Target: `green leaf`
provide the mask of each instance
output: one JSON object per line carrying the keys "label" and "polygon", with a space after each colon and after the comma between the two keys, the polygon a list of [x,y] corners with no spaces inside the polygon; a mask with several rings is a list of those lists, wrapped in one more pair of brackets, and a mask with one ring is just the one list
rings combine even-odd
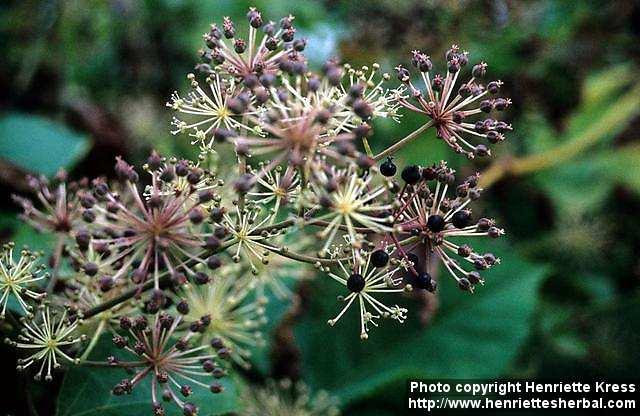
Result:
{"label": "green leaf", "polygon": [[72,131],[60,124],[42,117],[15,113],[0,118],[0,157],[5,160],[28,171],[49,176],[53,175],[61,168],[70,168],[84,156],[89,149],[91,143],[87,138]]}
{"label": "green leaf", "polygon": [[[57,406],[57,416],[137,416],[151,414],[151,386],[148,378],[134,388],[131,395],[123,396],[115,396],[111,394],[112,388],[128,375],[123,369],[75,366],[69,369],[62,384]],[[200,408],[199,415],[204,416],[222,415],[236,410],[239,405],[237,401],[239,385],[229,377],[220,380],[225,387],[224,393],[214,395],[206,389],[195,386],[193,395],[189,397],[189,401],[194,403]],[[108,334],[102,337],[91,355],[93,360],[105,361],[107,356],[112,355],[118,356],[122,354],[122,350],[115,350]],[[182,415],[182,411],[174,403],[167,403],[165,407],[167,416],[177,416]]]}
{"label": "green leaf", "polygon": [[640,194],[640,166],[637,162],[640,158],[640,145],[631,145],[606,151],[602,151],[548,171],[540,172],[536,177],[537,182],[552,198],[558,211],[562,215],[574,215],[592,211],[601,206],[616,184],[623,184]]}
{"label": "green leaf", "polygon": [[[546,267],[530,263],[518,257],[511,246],[503,244],[491,244],[493,251],[502,255],[502,264],[486,274],[487,283],[472,295],[460,291],[448,275],[441,273],[440,308],[430,325],[424,328],[417,322],[417,305],[411,305],[408,320],[403,324],[387,321],[382,322],[380,327],[372,329],[368,341],[361,341],[359,337],[359,318],[356,308],[352,308],[332,329],[325,322],[337,314],[340,304],[336,301],[337,287],[331,279],[317,279],[307,314],[296,329],[296,337],[303,355],[304,374],[311,387],[327,389],[346,403],[377,394],[388,387],[403,385],[407,378],[486,378],[500,376],[514,358],[529,332],[529,321],[537,301],[537,288],[545,273]],[[394,303],[407,304],[407,299],[393,299]]]}
{"label": "green leaf", "polygon": [[[251,348],[251,360],[252,366],[264,375],[269,375],[271,368],[271,362],[270,355],[274,346],[275,332],[284,315],[291,306],[291,299],[288,298],[280,299],[269,290],[266,295],[268,299],[265,309],[265,315],[267,319],[267,323],[261,328],[264,335],[266,345],[261,345]],[[296,281],[292,279],[286,279],[283,283],[290,289],[294,288]]]}

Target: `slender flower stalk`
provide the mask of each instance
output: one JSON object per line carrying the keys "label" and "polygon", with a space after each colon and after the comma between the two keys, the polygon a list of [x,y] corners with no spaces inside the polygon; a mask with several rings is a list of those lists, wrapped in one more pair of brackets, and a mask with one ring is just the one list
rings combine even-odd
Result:
{"label": "slender flower stalk", "polygon": [[399,265],[394,265],[388,261],[383,264],[377,261],[376,255],[371,252],[362,251],[357,249],[352,249],[351,259],[347,262],[338,262],[339,270],[329,272],[329,276],[346,288],[349,293],[345,296],[341,296],[340,300],[346,304],[336,316],[328,321],[329,325],[333,326],[337,324],[354,302],[360,314],[360,339],[367,339],[370,325],[378,326],[377,320],[381,318],[389,318],[403,323],[406,318],[407,309],[397,306],[387,306],[375,297],[384,293],[397,293],[406,290],[401,286],[402,278],[397,276],[400,269]]}
{"label": "slender flower stalk", "polygon": [[40,380],[44,374],[45,381],[53,380],[52,371],[60,368],[62,362],[78,364],[79,360],[68,354],[65,349],[80,343],[86,338],[77,334],[79,322],[77,320],[72,322],[68,319],[66,309],[61,311],[53,310],[47,306],[42,306],[38,315],[32,319],[22,318],[23,327],[16,341],[5,339],[8,344],[29,354],[26,358],[18,360],[17,371],[24,371],[33,366],[39,368],[33,379]]}
{"label": "slender flower stalk", "polygon": [[254,280],[255,289],[254,290],[257,301],[261,304],[266,304],[271,295],[280,301],[292,298],[294,285],[300,281],[312,278],[314,274],[312,269],[308,267],[301,267],[298,261],[292,261],[291,258],[281,254],[286,247],[295,246],[296,250],[307,251],[312,245],[313,239],[300,233],[297,233],[292,236],[285,234],[271,239],[270,244],[274,246],[273,252],[278,254],[269,256],[266,262],[256,263],[255,265],[257,269],[256,273],[248,278]]}
{"label": "slender flower stalk", "polygon": [[6,314],[8,304],[11,299],[15,299],[21,309],[27,316],[31,316],[33,307],[27,303],[28,300],[39,301],[45,297],[45,294],[34,289],[34,284],[49,277],[44,271],[46,267],[38,263],[39,254],[25,249],[20,251],[18,262],[14,257],[14,243],[8,243],[3,245],[0,254],[0,304],[1,308],[0,315],[0,319],[4,319]]}
{"label": "slender flower stalk", "polygon": [[[472,175],[455,187],[454,171],[443,162],[428,168],[410,166],[402,172],[407,184],[397,197],[396,209],[393,214],[394,220],[393,233],[385,237],[385,241],[395,244],[398,249],[397,253],[412,265],[406,281],[415,288],[435,291],[435,283],[430,270],[432,257],[438,258],[462,290],[473,292],[475,286],[484,282],[479,272],[499,263],[500,259],[491,253],[479,254],[468,245],[457,241],[461,239],[487,236],[496,238],[504,234],[504,230],[497,227],[493,219],[482,218],[474,222],[469,204],[480,197],[481,190],[478,186],[479,174]],[[415,239],[412,243],[401,246],[400,242],[411,238]],[[450,189],[454,189],[454,197],[447,196]],[[474,270],[468,271],[464,265],[472,265]]]}
{"label": "slender flower stalk", "polygon": [[[416,86],[411,79],[411,73],[401,65],[396,67],[398,79],[405,85],[397,89],[397,101],[402,107],[425,116],[425,125],[434,126],[438,137],[456,152],[465,155],[470,159],[476,156],[490,156],[489,144],[495,144],[505,140],[504,133],[513,129],[507,123],[490,118],[477,119],[478,115],[504,110],[511,105],[511,100],[495,96],[502,85],[501,81],[491,81],[485,85],[482,81],[486,74],[487,63],[482,62],[472,67],[470,78],[458,86],[459,77],[463,68],[468,64],[468,52],[460,50],[457,45],[453,45],[445,54],[447,65],[446,77],[437,73],[433,75],[433,65],[429,56],[417,50],[412,51],[412,64],[420,73],[423,89]],[[483,140],[479,143],[473,144],[478,140]],[[475,118],[475,122],[469,121]]]}
{"label": "slender flower stalk", "polygon": [[200,335],[197,341],[205,346],[213,339],[223,343],[230,351],[230,357],[237,364],[246,368],[250,367],[249,359],[253,348],[264,345],[260,328],[266,321],[264,314],[264,308],[257,302],[253,293],[256,283],[254,279],[249,278],[239,282],[232,276],[237,275],[238,266],[233,263],[224,267],[215,278],[206,284],[200,285],[189,285],[181,289],[177,302],[179,309],[184,315],[185,320],[192,323],[192,327]]}
{"label": "slender flower stalk", "polygon": [[311,182],[302,204],[313,210],[320,210],[320,214],[314,217],[314,221],[326,221],[327,225],[317,234],[324,242],[319,254],[325,256],[341,228],[345,227],[351,243],[354,247],[361,247],[364,236],[355,229],[360,226],[371,232],[383,232],[391,230],[389,222],[392,218],[388,215],[392,205],[384,201],[384,197],[391,185],[386,183],[373,187],[373,180],[378,177],[376,169],[372,169],[363,175],[354,164],[344,169],[338,170],[334,169],[313,172],[315,180]]}

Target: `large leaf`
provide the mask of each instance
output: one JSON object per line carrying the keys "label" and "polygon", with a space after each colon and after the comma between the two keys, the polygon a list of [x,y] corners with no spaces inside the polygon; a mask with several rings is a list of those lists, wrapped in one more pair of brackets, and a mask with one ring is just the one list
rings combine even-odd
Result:
{"label": "large leaf", "polygon": [[559,213],[567,215],[575,215],[591,211],[600,207],[616,184],[623,184],[628,186],[636,192],[640,193],[640,166],[638,162],[640,158],[640,146],[632,145],[596,153],[561,166],[553,170],[539,173],[536,177],[538,183],[552,198]]}
{"label": "large leaf", "polygon": [[[264,375],[270,374],[272,364],[270,355],[274,347],[275,332],[283,317],[292,304],[292,299],[288,298],[279,299],[272,291],[268,290],[266,294],[268,301],[265,307],[265,315],[267,319],[267,323],[262,328],[265,340],[265,345],[261,345],[251,348],[251,363],[254,368]],[[296,281],[292,279],[286,279],[283,283],[290,289],[294,289]]]}
{"label": "large leaf", "polygon": [[424,329],[417,321],[416,305],[411,305],[409,320],[403,325],[385,321],[380,328],[373,328],[368,341],[359,340],[357,308],[352,308],[333,329],[325,322],[337,313],[338,307],[336,285],[328,279],[317,281],[307,315],[297,328],[296,337],[303,354],[304,375],[312,387],[328,389],[346,403],[376,394],[388,387],[404,386],[404,381],[410,377],[435,378],[483,378],[500,376],[512,360],[529,332],[529,320],[537,301],[537,288],[547,268],[521,260],[506,243],[492,247],[503,257],[502,264],[488,274],[485,287],[479,287],[474,295],[461,292],[447,275],[442,274],[440,295],[441,307],[431,324]]}
{"label": "large leaf", "polygon": [[[118,397],[111,394],[112,388],[128,374],[123,370],[115,368],[101,368],[77,366],[70,369],[65,376],[58,400],[57,411],[57,416],[137,416],[151,414],[151,386],[149,380],[145,380],[135,387],[131,395]],[[188,400],[197,404],[200,409],[199,415],[204,416],[220,415],[231,412],[237,409],[238,387],[235,380],[226,378],[221,380],[225,387],[225,392],[215,395],[204,389],[194,386],[194,393]],[[108,355],[121,355],[121,350],[114,351],[109,335],[104,335],[91,355],[94,360],[105,360]],[[167,416],[176,416],[183,414],[175,404],[167,403],[165,407]]]}
{"label": "large leaf", "polygon": [[5,160],[28,171],[43,174],[49,176],[55,174],[59,168],[70,168],[88,152],[90,141],[85,137],[73,132],[59,123],[37,116],[18,114],[11,114],[0,118],[0,157]]}

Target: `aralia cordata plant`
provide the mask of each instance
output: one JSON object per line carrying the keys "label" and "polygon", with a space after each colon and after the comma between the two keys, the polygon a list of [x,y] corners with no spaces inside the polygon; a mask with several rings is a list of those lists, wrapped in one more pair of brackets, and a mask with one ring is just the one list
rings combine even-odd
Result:
{"label": "aralia cordata plant", "polygon": [[[510,107],[510,100],[498,96],[502,81],[484,82],[487,64],[469,65],[469,54],[455,45],[446,52],[446,75],[436,74],[430,56],[417,50],[412,53],[412,71],[399,64],[396,81],[376,63],[358,68],[333,58],[313,72],[304,56],[307,40],[296,38],[292,15],[270,23],[253,7],[247,13],[248,31],[244,32],[228,17],[205,33],[202,60],[188,77],[190,92],[172,94],[167,105],[175,112],[170,131],[196,146],[200,156],[194,162],[152,152],[144,165],[136,167],[117,157],[114,178],[71,181],[62,173],[51,182],[44,178],[28,179],[36,198],[13,197],[23,209],[22,219],[40,231],[58,236],[47,275],[30,251],[17,252],[7,245],[0,257],[3,313],[22,331],[7,342],[25,353],[18,366],[48,380],[62,364],[125,368],[130,374],[113,388],[113,394],[125,396],[144,382],[151,387],[150,408],[154,415],[165,415],[163,401],[174,403],[187,416],[195,415],[202,405],[189,401],[195,388],[225,394],[217,379],[252,364],[251,351],[264,345],[264,309],[270,298],[293,303],[296,281],[313,277],[334,283],[340,306],[333,316],[324,317],[332,327],[348,319],[358,319],[360,339],[372,338],[373,328],[389,320],[399,324],[413,317],[404,304],[406,292],[435,292],[439,264],[463,291],[472,292],[485,282],[481,272],[499,263],[497,255],[473,249],[472,239],[504,235],[493,219],[472,215],[472,203],[482,193],[477,173],[458,182],[446,162],[398,167],[392,156],[431,129],[455,152],[469,157],[490,156],[490,146],[503,141],[511,126],[494,114]],[[372,134],[376,119],[390,119],[402,125],[404,111],[416,112],[422,119],[420,127],[385,147]],[[120,352],[96,362],[88,358],[101,336],[109,336]],[[18,299],[19,308],[12,310],[7,299]],[[288,408],[290,403],[273,402],[273,406]],[[254,396],[257,408],[264,397]]]}

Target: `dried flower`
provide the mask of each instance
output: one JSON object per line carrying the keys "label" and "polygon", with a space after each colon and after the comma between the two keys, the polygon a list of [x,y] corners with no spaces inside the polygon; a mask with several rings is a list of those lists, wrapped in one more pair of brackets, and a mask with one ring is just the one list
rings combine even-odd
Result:
{"label": "dried flower", "polygon": [[[512,102],[508,99],[495,96],[503,82],[492,81],[485,85],[481,81],[485,75],[487,65],[483,62],[474,66],[469,79],[457,88],[456,83],[462,69],[468,62],[467,52],[461,51],[457,45],[453,45],[446,53],[447,67],[447,75],[432,74],[433,66],[429,56],[417,50],[412,51],[412,64],[420,73],[424,86],[424,91],[413,84],[409,71],[401,65],[396,68],[399,80],[406,84],[406,88],[399,88],[397,98],[399,104],[410,110],[424,115],[428,120],[410,136],[414,137],[431,126],[435,127],[439,138],[443,139],[448,145],[458,153],[464,154],[469,158],[490,155],[489,144],[494,144],[505,140],[504,133],[513,129],[507,123],[490,118],[471,122],[471,117],[483,113],[488,114],[493,110],[500,111],[505,110]],[[482,138],[486,143],[472,144],[470,138]]]}
{"label": "dried flower", "polygon": [[[165,271],[171,274],[185,273],[194,277],[193,264],[207,264],[210,254],[205,247],[204,237],[200,229],[207,220],[203,206],[211,201],[215,195],[210,189],[197,189],[206,172],[184,160],[163,165],[162,160],[157,154],[152,154],[149,161],[151,181],[151,187],[145,192],[149,197],[144,198],[138,187],[138,176],[134,169],[121,159],[117,159],[116,172],[123,183],[123,196],[113,190],[103,181],[94,181],[94,193],[98,202],[82,214],[90,220],[88,226],[91,230],[91,244],[109,251],[116,256],[109,264],[120,266],[111,277],[115,281],[125,276],[134,268],[133,279],[136,283],[143,283],[151,276],[156,290],[160,289],[159,278]],[[183,178],[188,184],[188,188],[182,185]]]}
{"label": "dried flower", "polygon": [[40,363],[40,367],[33,379],[40,380],[43,374],[46,381],[52,380],[52,371],[61,368],[61,362],[78,364],[79,360],[62,351],[71,346],[82,342],[86,337],[76,335],[78,327],[78,321],[69,322],[66,309],[61,311],[53,310],[47,306],[43,306],[38,315],[32,319],[21,318],[23,327],[15,342],[6,338],[5,341],[16,348],[27,351],[30,355],[26,358],[18,360],[17,371],[23,371],[35,364]]}
{"label": "dried flower", "polygon": [[361,128],[351,131],[338,131],[330,126],[336,126],[344,121],[344,116],[340,114],[340,119],[335,118],[339,108],[323,101],[307,84],[301,76],[295,84],[283,79],[281,88],[271,86],[268,90],[264,106],[267,110],[262,120],[256,119],[252,122],[260,124],[265,137],[255,137],[241,133],[232,135],[228,140],[234,143],[237,154],[248,157],[257,156],[265,156],[270,158],[270,163],[264,166],[264,170],[268,171],[281,164],[287,164],[300,170],[307,178],[312,170],[330,163],[344,164],[350,161],[356,161],[361,154],[355,147],[353,141],[363,133]]}
{"label": "dried flower", "polygon": [[31,200],[16,195],[12,196],[13,200],[21,206],[23,210],[22,219],[36,229],[42,232],[50,232],[65,235],[77,224],[81,222],[80,206],[86,203],[90,203],[91,195],[79,195],[77,191],[85,182],[66,184],[67,176],[66,171],[60,170],[56,176],[54,186],[43,176],[39,177],[27,176],[29,186],[42,207],[37,209]]}
{"label": "dried flower", "polygon": [[32,289],[33,284],[47,278],[48,274],[44,273],[45,266],[38,263],[39,254],[25,249],[20,251],[20,259],[16,262],[14,258],[14,243],[8,243],[3,245],[0,254],[0,304],[2,307],[0,314],[0,319],[4,319],[8,303],[11,298],[15,299],[24,313],[30,316],[33,307],[24,300],[29,299],[38,301],[46,295]]}

